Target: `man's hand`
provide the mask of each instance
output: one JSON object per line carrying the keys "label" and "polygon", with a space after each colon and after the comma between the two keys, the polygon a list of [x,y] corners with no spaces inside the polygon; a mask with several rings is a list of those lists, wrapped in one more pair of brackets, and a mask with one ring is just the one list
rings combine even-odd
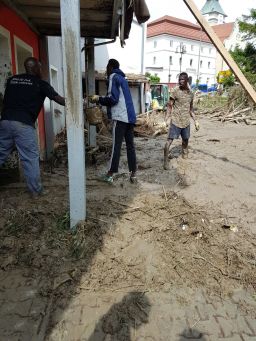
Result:
{"label": "man's hand", "polygon": [[93,96],[89,96],[88,99],[90,103],[96,103],[96,105],[99,101],[99,96],[97,95],[91,95]]}
{"label": "man's hand", "polygon": [[200,128],[199,122],[197,121],[195,121],[195,128],[197,132]]}

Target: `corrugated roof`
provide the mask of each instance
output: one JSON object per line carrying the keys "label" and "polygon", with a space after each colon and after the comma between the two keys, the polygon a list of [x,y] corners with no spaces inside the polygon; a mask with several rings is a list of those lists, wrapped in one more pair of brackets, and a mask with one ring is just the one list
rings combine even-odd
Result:
{"label": "corrugated roof", "polygon": [[[80,12],[81,34],[82,37],[104,38],[114,38],[118,35],[120,18],[119,11],[122,7],[122,0],[80,0]],[[0,0],[0,8],[2,3],[14,10],[20,17],[28,23],[33,30],[39,34],[51,36],[61,36],[61,25],[60,0]]]}
{"label": "corrugated roof", "polygon": [[169,16],[164,16],[149,23],[147,29],[147,38],[152,37],[163,34],[167,34],[184,38],[207,42],[210,42],[210,40],[204,31],[202,31],[201,27],[188,21],[181,19]]}
{"label": "corrugated roof", "polygon": [[230,22],[232,23],[228,23],[217,25],[212,26],[212,27],[222,42],[224,42],[231,34],[234,28],[234,22]]}
{"label": "corrugated roof", "polygon": [[201,10],[202,15],[207,14],[214,12],[216,12],[225,16],[225,17],[227,16],[224,12],[219,2],[219,0],[207,0],[205,4]]}

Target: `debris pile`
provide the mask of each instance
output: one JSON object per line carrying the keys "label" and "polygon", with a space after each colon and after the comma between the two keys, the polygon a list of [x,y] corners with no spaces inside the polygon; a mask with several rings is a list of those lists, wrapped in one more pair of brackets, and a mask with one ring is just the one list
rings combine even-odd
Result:
{"label": "debris pile", "polygon": [[153,111],[142,114],[141,114],[137,117],[136,126],[134,130],[136,136],[147,137],[152,136],[154,137],[159,135],[166,134],[168,131],[168,125],[166,121],[166,115],[167,114],[162,111],[159,112],[154,110]]}
{"label": "debris pile", "polygon": [[[166,290],[173,285],[186,285],[193,287],[205,286],[208,291],[223,295],[239,285],[243,285],[248,288],[256,289],[255,256],[253,251],[255,247],[255,238],[239,228],[233,229],[233,225],[225,219],[208,215],[202,208],[192,205],[182,197],[173,192],[167,192],[164,189],[163,194],[141,194],[134,202],[127,204],[126,196],[118,196],[115,201],[110,197],[99,200],[90,200],[88,204],[90,214],[85,222],[79,225],[75,231],[69,230],[68,214],[57,215],[57,208],[61,213],[65,205],[58,205],[64,196],[59,196],[59,202],[48,201],[52,203],[43,210],[34,208],[29,211],[24,208],[14,209],[3,208],[3,228],[0,229],[1,242],[1,267],[6,270],[15,267],[29,266],[30,273],[47,279],[43,291],[66,295],[66,284],[71,289],[72,285],[65,283],[71,281],[75,289],[79,285],[80,289],[91,290],[120,290],[125,287],[138,288],[155,291]],[[82,272],[83,276],[82,284],[78,285]]]}
{"label": "debris pile", "polygon": [[235,86],[230,89],[227,98],[223,98],[217,95],[213,97],[205,96],[198,99],[199,103],[199,114],[206,114],[210,115],[210,118],[214,118],[222,122],[244,123],[248,125],[256,125],[256,110],[255,106],[252,101],[243,89],[239,86]]}

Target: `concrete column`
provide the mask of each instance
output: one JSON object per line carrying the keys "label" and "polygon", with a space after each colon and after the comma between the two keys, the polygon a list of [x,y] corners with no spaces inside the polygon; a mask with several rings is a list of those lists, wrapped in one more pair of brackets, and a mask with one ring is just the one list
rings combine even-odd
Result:
{"label": "concrete column", "polygon": [[80,25],[80,0],[61,0],[60,4],[61,8],[61,21],[62,39],[63,59],[64,81],[64,86],[66,101],[66,120],[68,148],[69,180],[70,215],[70,223],[72,229],[79,221],[86,219],[86,195],[85,172],[85,156],[84,133],[84,123],[83,108],[82,87],[81,52]]}

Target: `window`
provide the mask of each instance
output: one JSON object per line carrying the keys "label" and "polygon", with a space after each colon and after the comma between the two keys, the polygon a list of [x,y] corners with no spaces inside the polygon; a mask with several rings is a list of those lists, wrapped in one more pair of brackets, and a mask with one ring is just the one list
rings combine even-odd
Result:
{"label": "window", "polygon": [[209,78],[207,78],[206,82],[208,85],[209,81]]}
{"label": "window", "polygon": [[173,47],[173,42],[174,41],[170,40],[170,47]]}
{"label": "window", "polygon": [[193,59],[190,59],[190,65],[192,68],[193,64]]}
{"label": "window", "polygon": [[212,52],[212,48],[209,48],[209,54],[213,53]]}
{"label": "window", "polygon": [[179,60],[179,64],[180,66],[182,62],[182,58],[180,56]]}
{"label": "window", "polygon": [[[61,130],[63,126],[62,119],[62,115],[60,115],[62,109],[60,105],[53,101],[51,101],[51,108],[52,116],[54,117],[53,122],[54,133],[56,134],[61,131]],[[57,93],[59,90],[58,71],[54,66],[50,66],[50,82],[53,87],[56,91]]]}
{"label": "window", "polygon": [[194,51],[194,45],[191,45],[191,51]]}
{"label": "window", "polygon": [[153,60],[153,64],[156,64],[156,57],[154,55]]}
{"label": "window", "polygon": [[203,65],[203,61],[201,59],[200,63],[200,67],[204,66]]}
{"label": "window", "polygon": [[208,63],[208,68],[212,67],[211,66],[211,63],[209,61]]}
{"label": "window", "polygon": [[157,41],[154,41],[154,48],[158,47],[157,46]]}
{"label": "window", "polygon": [[169,56],[169,65],[172,65],[173,64],[172,57],[173,56]]}
{"label": "window", "polygon": [[203,54],[204,50],[204,47],[201,47],[201,51]]}

